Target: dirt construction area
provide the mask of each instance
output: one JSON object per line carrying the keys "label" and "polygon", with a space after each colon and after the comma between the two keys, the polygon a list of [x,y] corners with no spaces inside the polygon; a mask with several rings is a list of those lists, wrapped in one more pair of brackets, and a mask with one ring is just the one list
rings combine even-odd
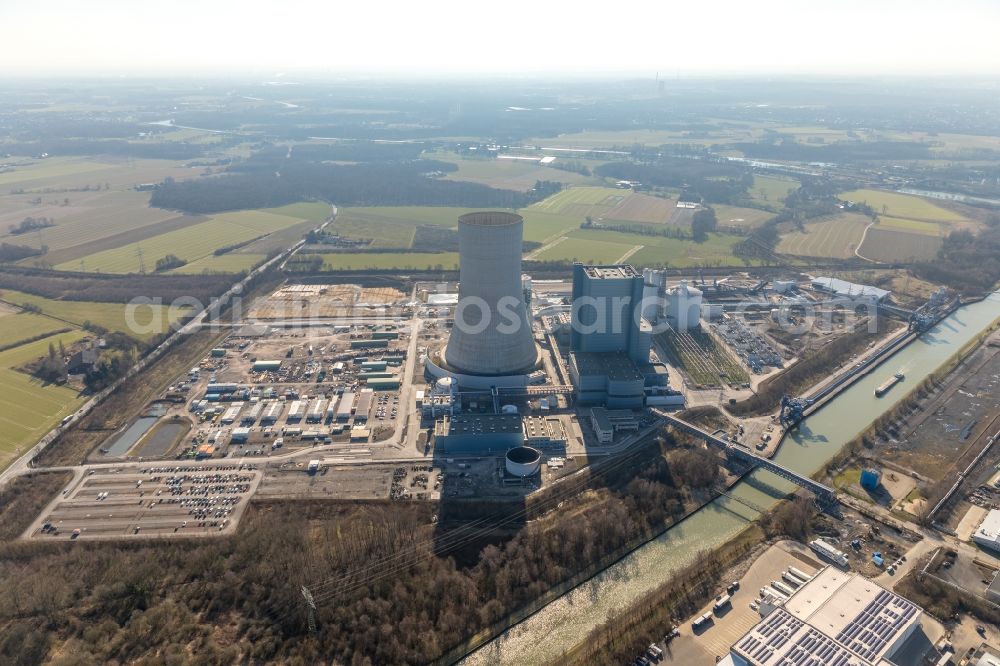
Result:
{"label": "dirt construction area", "polygon": [[372,310],[401,303],[408,296],[394,287],[364,287],[354,284],[334,284],[296,285],[286,285],[254,306],[248,316],[254,319],[267,320],[320,317],[324,318],[371,314]]}
{"label": "dirt construction area", "polygon": [[959,462],[969,463],[974,455],[966,456],[972,446],[978,453],[984,442],[981,438],[996,431],[994,420],[1000,412],[1000,347],[996,346],[996,333],[991,344],[984,345],[971,354],[941,387],[921,402],[920,408],[896,425],[892,440],[885,444],[885,451],[894,462],[933,480],[943,478]]}
{"label": "dirt construction area", "polygon": [[249,465],[225,465],[209,467],[150,467],[131,470],[104,469],[80,476],[46,509],[25,534],[25,538],[37,539],[81,540],[85,539],[207,536],[234,530],[261,478],[261,472]]}

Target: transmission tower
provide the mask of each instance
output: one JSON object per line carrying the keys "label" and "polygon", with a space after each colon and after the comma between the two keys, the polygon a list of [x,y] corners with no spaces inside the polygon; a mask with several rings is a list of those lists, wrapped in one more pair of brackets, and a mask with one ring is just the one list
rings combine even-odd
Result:
{"label": "transmission tower", "polygon": [[310,634],[316,634],[317,630],[315,615],[316,605],[312,593],[304,584],[301,588],[301,593],[306,602],[308,610],[308,626]]}
{"label": "transmission tower", "polygon": [[137,254],[139,265],[139,272],[144,275],[146,271],[145,268],[143,254],[141,246],[137,245]]}

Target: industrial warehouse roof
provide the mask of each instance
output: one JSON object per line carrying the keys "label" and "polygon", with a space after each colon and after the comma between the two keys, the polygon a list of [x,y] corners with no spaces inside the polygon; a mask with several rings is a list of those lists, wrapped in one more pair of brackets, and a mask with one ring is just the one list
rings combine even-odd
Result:
{"label": "industrial warehouse roof", "polygon": [[520,415],[492,414],[460,414],[449,418],[444,416],[436,425],[437,434],[448,435],[476,434],[511,433],[523,434],[522,424]]}
{"label": "industrial warehouse roof", "polygon": [[851,296],[855,297],[866,296],[881,300],[887,297],[892,292],[872,286],[857,284],[836,278],[828,277],[820,277],[818,278],[813,278],[811,282],[812,286],[841,296]]}
{"label": "industrial warehouse roof", "polygon": [[577,368],[582,376],[593,375],[605,375],[611,380],[640,380],[644,378],[632,360],[626,354],[619,352],[574,352],[573,355]]}
{"label": "industrial warehouse roof", "polygon": [[596,279],[623,279],[639,277],[640,273],[631,265],[627,264],[620,264],[618,265],[603,265],[585,266],[584,271],[589,278]]}
{"label": "industrial warehouse roof", "polygon": [[922,610],[911,602],[887,590],[869,579],[831,567],[826,567],[793,594],[783,606],[775,610],[739,640],[732,648],[735,663],[746,663],[755,666],[805,666],[819,663],[840,666],[868,666],[881,663],[886,656],[920,619]]}
{"label": "industrial warehouse roof", "polygon": [[992,509],[986,516],[973,535],[973,540],[980,544],[996,550],[1000,550],[1000,510]]}

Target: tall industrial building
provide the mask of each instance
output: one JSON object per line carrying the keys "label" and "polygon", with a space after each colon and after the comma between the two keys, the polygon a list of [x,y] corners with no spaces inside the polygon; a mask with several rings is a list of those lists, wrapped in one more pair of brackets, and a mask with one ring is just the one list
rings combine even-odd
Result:
{"label": "tall industrial building", "polygon": [[630,265],[611,265],[591,266],[575,263],[573,269],[573,319],[571,331],[571,351],[604,353],[613,352],[623,353],[636,363],[648,363],[651,340],[651,328],[641,315],[644,287],[643,276]]}
{"label": "tall industrial building", "polygon": [[644,277],[631,265],[613,265],[591,266],[575,263],[573,277],[573,296],[569,362],[569,372],[579,404],[602,404],[612,408],[641,408],[651,393],[664,391],[668,382],[664,365],[650,363],[652,328],[643,315]]}
{"label": "tall industrial building", "polygon": [[460,286],[454,326],[444,356],[448,368],[463,374],[487,376],[514,375],[532,371],[537,362],[538,356],[525,303],[521,269],[523,237],[523,220],[521,216],[505,212],[474,212],[459,217]]}

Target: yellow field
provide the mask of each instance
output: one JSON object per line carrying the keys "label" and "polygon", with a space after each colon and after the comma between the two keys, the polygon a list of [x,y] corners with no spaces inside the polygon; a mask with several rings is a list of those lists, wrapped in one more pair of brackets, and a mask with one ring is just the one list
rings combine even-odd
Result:
{"label": "yellow field", "polygon": [[846,192],[839,195],[840,199],[866,203],[879,214],[916,220],[945,222],[965,220],[961,215],[952,211],[941,207],[921,197],[878,190],[863,189]]}
{"label": "yellow field", "polygon": [[871,222],[867,217],[859,214],[845,213],[818,221],[806,223],[805,232],[793,231],[783,234],[776,250],[782,254],[806,257],[853,258],[856,249],[861,242],[865,227]]}

